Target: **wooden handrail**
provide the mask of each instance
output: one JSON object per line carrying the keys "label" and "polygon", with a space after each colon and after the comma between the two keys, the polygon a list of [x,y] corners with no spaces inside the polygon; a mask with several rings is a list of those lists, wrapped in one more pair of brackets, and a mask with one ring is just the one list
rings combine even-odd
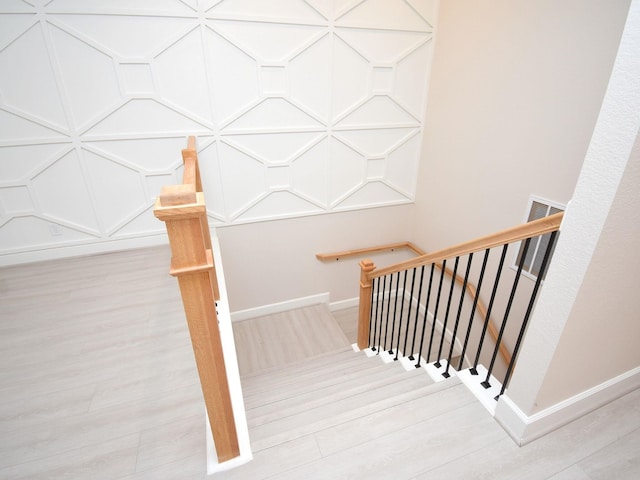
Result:
{"label": "wooden handrail", "polygon": [[209,421],[219,462],[230,460],[240,455],[239,444],[222,347],[215,301],[220,299],[205,203],[200,178],[194,137],[189,137],[188,148],[182,151],[184,164],[183,184],[163,187],[155,203],[154,214],[159,220],[165,222],[172,254],[170,272],[178,281]]}
{"label": "wooden handrail", "polygon": [[412,251],[418,255],[423,255],[426,253],[411,242],[397,242],[399,243],[394,243],[371,247],[367,247],[358,249],[329,253],[322,253],[316,254],[316,258],[321,261],[338,261],[345,258],[367,255],[367,254],[372,253],[391,252],[402,249],[407,249]]}
{"label": "wooden handrail", "polygon": [[552,232],[559,229],[564,213],[560,212],[553,215],[527,223],[506,229],[502,231],[482,237],[434,252],[419,256],[384,268],[374,270],[368,274],[372,279],[405,270],[441,262],[446,259],[452,258],[480,251]]}
{"label": "wooden handrail", "polygon": [[[424,265],[435,263],[436,268],[442,269],[442,260],[467,254],[545,234],[559,229],[564,212],[560,212],[551,216],[504,230],[500,232],[493,234],[428,254],[410,242],[403,242],[332,253],[317,254],[316,259],[323,261],[335,260],[372,253],[394,251],[401,248],[408,248],[420,256],[377,270],[372,262],[368,259],[361,262],[360,297],[360,302],[369,303],[370,288],[373,279]],[[368,311],[363,312],[361,308],[358,330],[358,344],[361,349],[366,348],[368,343]],[[502,342],[499,347],[499,354],[508,366],[511,361],[512,355]],[[488,310],[482,299],[478,297],[476,308],[481,318],[486,318]],[[475,302],[477,294],[477,288],[472,283],[466,282],[465,290]],[[498,332],[494,322],[489,318],[488,329],[490,335],[495,342],[498,336]],[[464,279],[459,275],[454,275],[451,269],[445,267],[445,274],[454,279],[460,285],[465,285]],[[363,299],[363,289],[367,289],[364,295]]]}

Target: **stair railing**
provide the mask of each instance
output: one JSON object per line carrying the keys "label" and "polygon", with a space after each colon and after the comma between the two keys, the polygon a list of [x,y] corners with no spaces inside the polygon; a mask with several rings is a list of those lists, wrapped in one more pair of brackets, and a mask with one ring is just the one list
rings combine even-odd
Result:
{"label": "stair railing", "polygon": [[[356,257],[360,257],[374,253],[386,253],[397,252],[403,250],[408,250],[419,256],[427,253],[412,243],[407,241],[336,252],[315,254],[317,259],[324,262],[333,261],[339,261],[347,258]],[[483,318],[489,318],[488,327],[488,331],[491,338],[495,341],[498,335],[498,331],[488,309],[481,298],[477,294],[477,288],[471,281],[464,282],[463,277],[453,271],[449,268],[444,267],[444,272],[448,277],[455,280],[456,284],[463,285],[471,301],[477,302],[477,310],[479,315]],[[505,365],[509,364],[511,360],[511,354],[504,343],[500,343],[499,354]],[[439,262],[435,264],[435,268],[439,270],[443,268],[442,263]]]}
{"label": "stair railing", "polygon": [[241,455],[224,358],[215,302],[220,299],[210,233],[200,175],[194,137],[189,137],[188,148],[182,151],[184,165],[183,184],[164,186],[155,204],[154,215],[165,222],[172,254],[170,272],[178,281],[209,421],[219,463],[233,459]]}
{"label": "stair railing", "polygon": [[[518,326],[518,335],[496,398],[503,394],[509,381],[538,292],[552,253],[563,216],[562,212],[557,214],[435,252],[423,255],[380,269],[368,258],[361,263],[357,345],[362,350],[368,349],[379,354],[385,352],[393,356],[395,361],[402,355],[417,367],[432,364],[445,379],[449,376],[455,350],[459,357],[457,370],[461,370],[466,361],[471,375],[478,375],[479,362],[491,316],[497,306],[496,297],[503,274],[506,255],[510,245],[516,247],[522,242],[516,273],[508,291],[508,298],[502,312],[500,326],[487,370],[482,372],[484,379],[480,385],[488,390],[496,380],[493,376],[497,356],[503,347],[504,335],[510,319],[527,254],[534,241],[546,247],[533,290],[517,297],[527,306]],[[479,311],[480,295],[483,284],[489,284],[493,281],[488,306]],[[466,305],[468,321],[462,315],[467,289],[476,277],[471,305]],[[475,342],[470,341],[476,314],[482,317],[482,328]],[[495,248],[499,253],[498,267],[487,269],[490,253]],[[482,254],[481,267],[473,264],[474,254]],[[462,283],[456,304],[455,285],[462,277]],[[448,286],[443,278],[449,273],[450,278]],[[453,270],[448,270],[447,263],[453,263]],[[436,337],[437,326],[441,330]],[[463,269],[464,275],[457,275]]]}

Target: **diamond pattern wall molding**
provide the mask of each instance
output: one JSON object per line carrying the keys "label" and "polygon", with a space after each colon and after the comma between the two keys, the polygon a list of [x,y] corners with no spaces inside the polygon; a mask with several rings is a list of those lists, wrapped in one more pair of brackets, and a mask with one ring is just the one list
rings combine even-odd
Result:
{"label": "diamond pattern wall molding", "polygon": [[225,0],[221,1],[165,0],[161,1],[5,0],[0,9],[0,256],[58,248],[158,238],[162,233],[150,210],[162,184],[176,183],[181,175],[180,149],[187,135],[197,135],[211,224],[226,225],[413,202],[418,165],[437,0],[346,0],[331,2],[312,0]]}

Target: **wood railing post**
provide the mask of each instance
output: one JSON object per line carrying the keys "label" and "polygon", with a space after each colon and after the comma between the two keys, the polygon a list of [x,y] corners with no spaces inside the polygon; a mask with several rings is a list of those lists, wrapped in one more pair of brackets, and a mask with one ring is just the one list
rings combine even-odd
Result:
{"label": "wood railing post", "polygon": [[372,282],[368,274],[377,268],[371,260],[367,259],[360,262],[361,271],[360,282],[359,304],[358,327],[357,344],[359,349],[363,350],[369,347],[370,323],[371,306]]}
{"label": "wood railing post", "polygon": [[212,275],[214,275],[212,250],[205,248],[205,236],[201,219],[207,213],[201,193],[197,203],[188,205],[165,207],[157,204],[154,213],[156,217],[165,222],[172,252],[171,275],[177,277],[193,347],[196,363],[219,462],[223,462],[239,456],[239,447],[220,336],[216,309]]}
{"label": "wood railing post", "polygon": [[[171,187],[165,187],[155,203],[154,214],[157,218],[165,222],[172,254],[170,274],[177,278],[179,285],[205,403],[219,462],[223,462],[239,456],[239,445],[221,341],[215,301],[215,289],[216,283],[212,249],[207,247],[209,234],[203,193],[197,192],[190,192],[182,185]],[[190,200],[196,199],[193,203],[183,203]]]}

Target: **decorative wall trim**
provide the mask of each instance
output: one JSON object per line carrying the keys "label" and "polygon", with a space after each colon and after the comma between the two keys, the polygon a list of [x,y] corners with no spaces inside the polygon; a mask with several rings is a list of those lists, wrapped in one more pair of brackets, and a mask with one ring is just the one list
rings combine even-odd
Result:
{"label": "decorative wall trim", "polygon": [[555,430],[586,414],[611,402],[640,387],[640,366],[557,404],[531,416],[526,415],[508,396],[508,391],[500,398],[496,407],[495,416],[496,420],[518,445],[522,446]]}
{"label": "decorative wall trim", "polygon": [[354,2],[320,2],[313,0],[173,0],[169,2],[86,2],[82,0],[27,1],[5,0],[0,11],[0,256],[41,250],[44,259],[61,247],[66,253],[83,250],[65,248],[93,244],[98,251],[108,250],[112,241],[157,235],[164,230],[149,211],[162,185],[178,183],[181,172],[180,151],[187,135],[196,135],[209,216],[213,225],[229,225],[407,203],[414,201],[438,0],[365,0]]}

